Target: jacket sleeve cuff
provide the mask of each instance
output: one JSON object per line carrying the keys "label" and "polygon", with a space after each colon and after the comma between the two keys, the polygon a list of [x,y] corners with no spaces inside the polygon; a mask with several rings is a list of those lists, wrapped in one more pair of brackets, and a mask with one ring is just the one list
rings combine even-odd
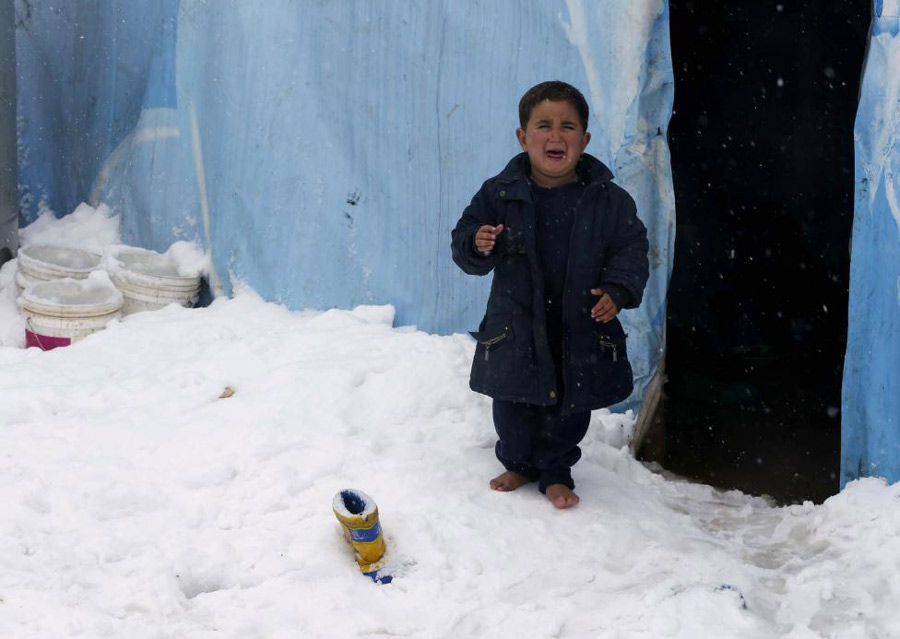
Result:
{"label": "jacket sleeve cuff", "polygon": [[474,251],[477,256],[486,257],[490,256],[493,252],[491,250],[485,251],[478,249],[476,243],[475,245],[475,240],[474,235],[472,241],[472,246]]}
{"label": "jacket sleeve cuff", "polygon": [[631,300],[631,295],[625,287],[615,284],[601,284],[601,287],[605,294],[609,295],[619,311],[626,307]]}

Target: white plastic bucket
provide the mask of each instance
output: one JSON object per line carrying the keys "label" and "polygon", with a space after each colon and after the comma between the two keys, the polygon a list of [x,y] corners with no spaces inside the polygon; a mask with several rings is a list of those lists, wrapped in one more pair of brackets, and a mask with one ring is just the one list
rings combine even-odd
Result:
{"label": "white plastic bucket", "polygon": [[46,350],[68,345],[104,328],[109,321],[122,316],[123,296],[112,284],[105,273],[101,271],[85,280],[77,280],[69,278],[37,283],[27,287],[18,300],[26,321],[26,347],[34,346]]}
{"label": "white plastic bucket", "polygon": [[69,278],[81,280],[87,278],[90,273],[101,268],[101,256],[85,250],[73,248],[49,245],[33,245],[20,248],[18,252],[16,282],[20,293],[30,284],[58,279]]}
{"label": "white plastic bucket", "polygon": [[119,246],[110,248],[105,254],[104,263],[112,281],[124,296],[123,313],[126,315],[143,311],[160,309],[174,302],[185,307],[193,307],[199,299],[201,281],[199,274],[183,275],[179,270],[175,261],[168,255],[136,247]]}

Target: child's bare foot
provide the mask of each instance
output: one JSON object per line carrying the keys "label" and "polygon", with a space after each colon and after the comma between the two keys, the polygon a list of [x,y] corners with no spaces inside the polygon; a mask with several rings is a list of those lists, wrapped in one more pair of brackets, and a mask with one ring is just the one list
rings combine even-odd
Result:
{"label": "child's bare foot", "polygon": [[512,471],[506,471],[489,481],[491,489],[496,491],[507,492],[515,490],[530,481],[524,476]]}
{"label": "child's bare foot", "polygon": [[569,487],[563,484],[552,484],[546,488],[546,495],[556,508],[561,509],[569,508],[579,503],[580,499]]}

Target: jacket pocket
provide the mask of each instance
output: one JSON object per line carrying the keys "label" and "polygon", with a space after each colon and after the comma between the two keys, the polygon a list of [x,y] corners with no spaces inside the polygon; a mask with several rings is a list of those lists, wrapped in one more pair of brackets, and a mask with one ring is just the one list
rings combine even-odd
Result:
{"label": "jacket pocket", "polygon": [[502,332],[492,336],[487,331],[469,332],[478,343],[476,347],[476,358],[482,355],[485,362],[490,361],[490,355],[492,350],[496,350],[503,347],[510,340],[511,330],[511,324],[504,327]]}
{"label": "jacket pocket", "polygon": [[473,390],[491,395],[527,395],[534,384],[534,369],[530,322],[517,303],[507,297],[496,297],[489,300],[488,311],[477,331],[470,333],[477,342],[471,372],[470,385]]}
{"label": "jacket pocket", "polygon": [[626,337],[624,334],[620,336],[612,336],[598,330],[596,334],[601,353],[606,358],[611,359],[614,363],[618,362],[620,358],[627,360]]}
{"label": "jacket pocket", "polygon": [[482,330],[470,333],[477,341],[472,367],[470,384],[472,388],[483,392],[508,393],[516,387],[517,365],[516,361],[517,357],[516,338],[511,313],[489,313],[484,320]]}
{"label": "jacket pocket", "polygon": [[630,394],[633,388],[633,373],[627,354],[625,334],[620,330],[604,326],[572,337],[568,349],[570,375],[567,381],[567,391],[574,403],[581,403],[608,406],[624,399]]}

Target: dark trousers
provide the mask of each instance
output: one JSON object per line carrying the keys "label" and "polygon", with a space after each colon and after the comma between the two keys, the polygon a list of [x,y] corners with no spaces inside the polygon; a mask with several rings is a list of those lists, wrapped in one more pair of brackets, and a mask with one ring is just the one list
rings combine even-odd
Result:
{"label": "dark trousers", "polygon": [[560,404],[546,407],[494,399],[493,404],[494,423],[499,439],[495,447],[496,456],[506,469],[522,475],[532,481],[538,481],[542,493],[548,486],[558,483],[574,488],[570,468],[581,458],[581,451],[578,445],[585,436],[590,420],[590,411],[564,416],[560,415]]}

